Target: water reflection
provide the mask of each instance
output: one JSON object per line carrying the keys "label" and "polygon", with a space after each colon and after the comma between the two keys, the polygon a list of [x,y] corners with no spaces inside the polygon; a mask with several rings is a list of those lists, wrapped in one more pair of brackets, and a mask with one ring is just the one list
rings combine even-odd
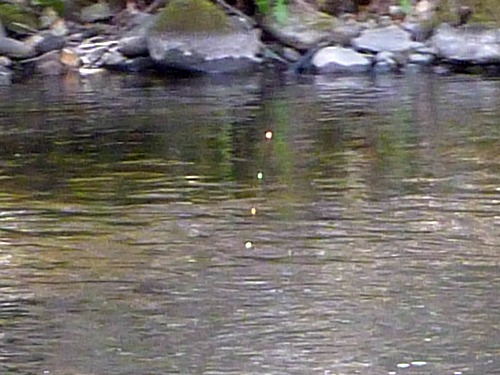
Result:
{"label": "water reflection", "polygon": [[167,80],[112,76],[57,82],[28,83],[0,90],[0,371],[9,374],[389,374],[493,374],[498,367],[499,318],[500,178],[498,81],[471,77],[341,78],[315,77],[302,81],[283,82],[264,76],[224,79]]}

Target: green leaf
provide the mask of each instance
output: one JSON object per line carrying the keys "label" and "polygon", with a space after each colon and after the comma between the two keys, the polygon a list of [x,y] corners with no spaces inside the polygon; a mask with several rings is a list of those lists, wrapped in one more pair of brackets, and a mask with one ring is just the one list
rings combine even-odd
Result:
{"label": "green leaf", "polygon": [[256,3],[259,10],[264,15],[268,13],[270,4],[270,0],[256,0]]}
{"label": "green leaf", "polygon": [[400,0],[400,5],[403,11],[407,14],[411,13],[412,8],[411,1],[412,0]]}
{"label": "green leaf", "polygon": [[285,0],[277,0],[276,4],[273,9],[274,15],[278,23],[282,23],[282,24],[286,22],[288,18],[288,9]]}

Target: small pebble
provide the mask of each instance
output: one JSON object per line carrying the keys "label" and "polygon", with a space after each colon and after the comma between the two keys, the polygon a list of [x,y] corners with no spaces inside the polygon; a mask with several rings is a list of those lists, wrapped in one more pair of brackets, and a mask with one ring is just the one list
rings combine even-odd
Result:
{"label": "small pebble", "polygon": [[266,139],[271,140],[273,136],[273,135],[272,131],[266,131],[265,136]]}
{"label": "small pebble", "polygon": [[397,367],[402,369],[409,368],[410,366],[410,364],[406,363],[401,363],[397,364]]}
{"label": "small pebble", "polygon": [[257,175],[257,179],[262,180],[263,178],[263,173],[262,172],[258,172]]}
{"label": "small pebble", "polygon": [[248,249],[252,249],[253,247],[253,243],[251,241],[247,241],[245,244],[245,248]]}
{"label": "small pebble", "polygon": [[251,209],[251,213],[252,215],[256,215],[257,211],[255,207],[252,207]]}

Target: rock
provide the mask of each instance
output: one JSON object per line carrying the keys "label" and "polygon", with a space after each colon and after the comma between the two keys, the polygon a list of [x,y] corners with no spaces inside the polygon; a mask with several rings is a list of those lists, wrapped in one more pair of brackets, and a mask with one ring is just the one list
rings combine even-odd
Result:
{"label": "rock", "polygon": [[429,54],[414,53],[409,55],[408,59],[408,63],[410,64],[423,65],[430,65],[434,62],[435,58],[433,55]]}
{"label": "rock", "polygon": [[74,49],[68,48],[64,48],[61,53],[60,60],[62,64],[70,68],[77,68],[81,66],[81,60],[78,54]]}
{"label": "rock", "polygon": [[68,35],[69,32],[68,27],[64,19],[60,18],[54,22],[51,26],[50,31],[51,34],[57,36],[64,36]]}
{"label": "rock", "polygon": [[451,70],[447,66],[439,65],[440,66],[435,66],[433,69],[433,71],[435,74],[443,76],[451,74]]}
{"label": "rock", "polygon": [[94,22],[107,20],[113,17],[113,13],[110,7],[107,2],[103,1],[99,1],[99,2],[89,6],[82,8],[80,14],[80,20],[83,22]]}
{"label": "rock", "polygon": [[65,43],[65,37],[61,36],[54,35],[50,33],[44,33],[41,40],[35,45],[35,51],[39,54],[43,54],[55,50],[60,50],[64,47]]}
{"label": "rock", "polygon": [[318,2],[319,10],[328,14],[336,16],[341,15],[345,13],[353,13],[357,11],[357,6],[354,0],[326,0]]}
{"label": "rock", "polygon": [[136,25],[121,38],[118,43],[119,48],[120,52],[129,57],[140,56],[147,56],[149,53],[147,41],[147,36],[151,28],[154,26],[158,19],[158,17],[149,14],[145,14],[145,17],[143,17],[141,22]]}
{"label": "rock", "polygon": [[207,73],[227,73],[252,70],[256,68],[261,61],[258,55],[261,49],[261,43],[256,30],[248,30],[237,18],[230,18],[213,4],[205,0],[172,0],[162,13],[147,37],[149,54],[160,68],[180,70],[188,72]]}
{"label": "rock", "polygon": [[136,73],[137,72],[142,72],[152,68],[155,64],[153,60],[149,57],[142,56],[130,59],[125,57],[117,51],[107,51],[103,56],[101,60],[103,65],[104,66],[109,69],[126,72]]}
{"label": "rock", "polygon": [[397,6],[393,5],[391,6],[389,6],[388,11],[390,16],[393,20],[400,21],[404,20],[406,16],[406,11],[401,6]]}
{"label": "rock", "polygon": [[108,47],[103,46],[101,47],[96,47],[96,48],[85,51],[85,54],[81,55],[80,57],[83,65],[85,66],[98,67],[102,66],[102,63],[98,63],[101,58],[109,49]]}
{"label": "rock", "polygon": [[118,42],[114,40],[111,40],[103,36],[97,36],[85,40],[79,45],[79,49],[83,51],[87,51],[92,50],[96,48],[103,47],[110,48],[114,47],[118,45]]}
{"label": "rock", "polygon": [[114,67],[123,65],[127,60],[127,58],[117,50],[112,50],[105,52],[101,58],[102,64],[103,66],[108,67],[114,68]]}
{"label": "rock", "polygon": [[138,57],[131,59],[127,59],[123,65],[122,66],[122,70],[128,72],[134,72],[132,73],[142,72],[151,69],[155,64],[153,60],[149,57]]}
{"label": "rock", "polygon": [[388,73],[393,72],[395,69],[394,65],[391,64],[385,61],[380,61],[382,62],[378,62],[374,65],[373,69],[377,74]]}
{"label": "rock", "polygon": [[378,63],[380,62],[384,62],[392,66],[396,67],[398,64],[396,56],[394,52],[387,51],[384,51],[377,53],[374,58],[374,61]]}
{"label": "rock", "polygon": [[52,51],[41,56],[36,60],[35,65],[35,72],[42,75],[47,76],[54,76],[63,74],[65,71],[64,66],[60,60],[60,55],[59,51]]}
{"label": "rock", "polygon": [[434,30],[432,23],[429,22],[425,23],[417,22],[409,21],[411,22],[406,22],[401,25],[403,29],[411,34],[412,39],[418,42],[423,42],[427,40],[431,37]]}
{"label": "rock", "polygon": [[11,84],[12,82],[12,78],[13,74],[11,70],[7,67],[2,65],[0,65],[0,86],[7,86]]}
{"label": "rock", "polygon": [[0,66],[7,67],[11,67],[12,65],[12,60],[5,56],[0,56]]}
{"label": "rock", "polygon": [[35,51],[33,46],[28,45],[22,42],[11,38],[5,37],[0,37],[0,55],[4,55],[13,58],[19,58],[19,59],[31,57],[35,55]]}
{"label": "rock", "polygon": [[369,71],[371,67],[371,61],[366,56],[351,49],[340,47],[327,47],[319,50],[312,58],[311,63],[317,73],[321,74],[334,73],[356,73]]}
{"label": "rock", "polygon": [[277,20],[270,11],[264,18],[263,23],[264,29],[282,43],[286,45],[302,51],[308,50],[322,41],[330,39],[332,31],[337,24],[338,20],[334,17],[318,11],[312,6],[305,3],[292,3],[288,8],[288,15],[285,20]]}
{"label": "rock", "polygon": [[46,7],[42,12],[42,13],[39,18],[39,25],[41,29],[46,29],[52,26],[59,18],[59,17],[57,13],[54,9],[50,7]]}
{"label": "rock", "polygon": [[431,55],[436,56],[437,54],[437,49],[431,46],[424,45],[421,47],[419,47],[414,50],[415,54],[416,53],[427,55]]}
{"label": "rock", "polygon": [[377,21],[379,27],[383,27],[384,28],[393,25],[393,21],[391,17],[389,16],[383,15],[379,17]]}
{"label": "rock", "polygon": [[294,62],[298,61],[301,57],[301,55],[297,50],[287,47],[286,46],[283,50],[283,56],[287,61]]}
{"label": "rock", "polygon": [[412,41],[409,33],[397,26],[388,26],[388,27],[365,30],[358,38],[353,39],[352,44],[357,50],[364,51],[369,51],[373,53],[377,53],[382,51],[401,52],[408,51],[412,49],[414,45]]}
{"label": "rock", "polygon": [[438,58],[449,61],[453,63],[482,64],[496,64],[500,63],[500,29],[491,29],[483,27],[472,26],[460,28],[455,28],[443,23],[436,31],[434,35],[431,39],[431,45],[436,49]]}
{"label": "rock", "polygon": [[106,69],[102,68],[96,68],[80,67],[78,71],[81,77],[89,77],[98,75],[102,75],[107,73]]}
{"label": "rock", "polygon": [[379,72],[399,71],[402,67],[406,65],[407,61],[406,55],[402,53],[386,51],[378,52],[374,58],[374,60],[376,63],[374,67],[375,71],[381,73]]}
{"label": "rock", "polygon": [[353,21],[349,21],[338,25],[334,27],[331,33],[330,37],[332,42],[339,45],[344,46],[349,46],[352,44],[352,40],[360,35],[362,30],[360,25]]}
{"label": "rock", "polygon": [[5,29],[0,19],[0,38],[6,37],[7,36],[6,33]]}
{"label": "rock", "polygon": [[438,4],[438,1],[430,0],[421,0],[415,5],[414,12],[415,16],[419,22],[425,22],[430,21],[433,17]]}

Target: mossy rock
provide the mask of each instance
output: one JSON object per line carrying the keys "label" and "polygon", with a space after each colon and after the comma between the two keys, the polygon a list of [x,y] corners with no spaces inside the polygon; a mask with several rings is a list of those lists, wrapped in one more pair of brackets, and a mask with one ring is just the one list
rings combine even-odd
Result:
{"label": "mossy rock", "polygon": [[[20,28],[15,25],[18,24],[23,25],[33,29],[36,29],[38,25],[38,20],[36,15],[13,4],[0,4],[0,20],[3,25],[7,28],[15,31]],[[20,29],[23,30],[22,26]]]}
{"label": "mossy rock", "polygon": [[172,0],[161,12],[155,30],[161,32],[203,33],[218,33],[222,34],[228,32],[230,28],[230,23],[227,15],[215,5],[207,0]]}

